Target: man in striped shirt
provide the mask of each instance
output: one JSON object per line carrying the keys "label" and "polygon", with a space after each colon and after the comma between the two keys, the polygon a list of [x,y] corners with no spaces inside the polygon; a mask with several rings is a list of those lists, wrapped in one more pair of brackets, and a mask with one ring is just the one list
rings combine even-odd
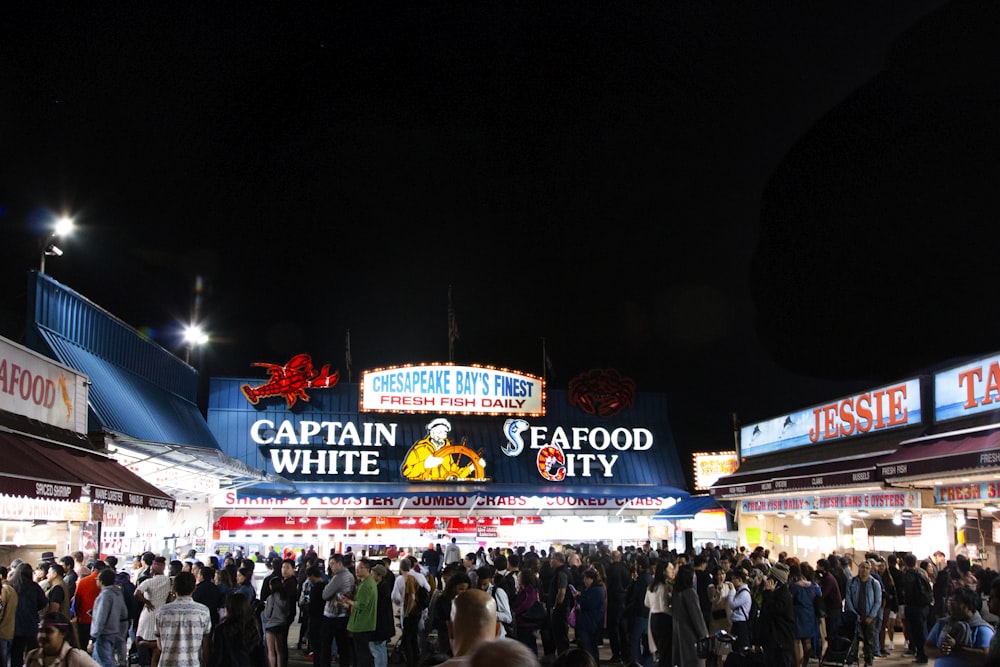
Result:
{"label": "man in striped shirt", "polygon": [[156,634],[160,656],[159,667],[199,667],[208,663],[209,651],[209,639],[211,631],[211,618],[208,608],[191,597],[196,585],[194,576],[189,572],[180,572],[174,579],[174,591],[177,600],[166,604],[156,611]]}

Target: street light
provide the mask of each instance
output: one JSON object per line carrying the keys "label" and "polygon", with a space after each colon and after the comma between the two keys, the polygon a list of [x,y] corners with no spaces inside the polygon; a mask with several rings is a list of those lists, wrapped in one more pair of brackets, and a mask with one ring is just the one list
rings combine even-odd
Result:
{"label": "street light", "polygon": [[63,250],[58,247],[55,243],[57,239],[67,235],[73,230],[74,223],[72,218],[65,216],[61,216],[56,222],[54,230],[45,240],[42,246],[42,251],[40,257],[39,274],[45,274],[46,256],[52,256],[59,257],[64,254]]}
{"label": "street light", "polygon": [[184,340],[187,345],[185,360],[186,363],[190,363],[191,351],[196,347],[203,346],[209,342],[209,335],[202,329],[200,325],[192,324],[185,327],[183,335]]}

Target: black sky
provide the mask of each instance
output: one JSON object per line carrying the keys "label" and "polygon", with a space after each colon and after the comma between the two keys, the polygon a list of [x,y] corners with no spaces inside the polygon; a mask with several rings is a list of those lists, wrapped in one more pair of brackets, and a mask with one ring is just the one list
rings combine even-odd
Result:
{"label": "black sky", "polygon": [[280,362],[301,351],[343,370],[345,330],[350,329],[355,373],[369,366],[447,360],[446,293],[451,284],[460,333],[455,362],[495,364],[541,374],[544,336],[558,388],[589,368],[614,367],[635,379],[639,389],[668,392],[676,438],[685,452],[731,446],[731,413],[756,421],[907,375],[926,365],[999,347],[995,314],[972,336],[954,325],[957,311],[984,305],[992,279],[980,280],[973,298],[939,272],[955,273],[969,248],[993,249],[996,207],[985,194],[996,180],[995,80],[990,68],[996,21],[971,5],[924,0],[902,3],[433,3],[400,7],[393,3],[15,3],[3,9],[1,216],[8,242],[3,250],[4,336],[20,337],[25,271],[35,266],[46,216],[62,209],[76,214],[82,228],[48,272],[136,327],[149,327],[162,346],[178,349],[173,323],[189,316],[195,275],[207,279],[202,312],[215,341],[201,364],[205,375],[247,375],[254,361]]}

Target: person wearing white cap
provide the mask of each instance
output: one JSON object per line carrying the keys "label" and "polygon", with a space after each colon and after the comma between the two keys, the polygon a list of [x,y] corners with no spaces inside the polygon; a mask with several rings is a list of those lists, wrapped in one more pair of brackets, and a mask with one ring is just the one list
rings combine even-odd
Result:
{"label": "person wearing white cap", "polygon": [[450,455],[436,456],[440,450],[452,444],[448,436],[452,426],[448,420],[440,417],[432,420],[425,426],[429,434],[415,443],[407,453],[401,468],[402,476],[407,479],[420,480],[464,479],[474,474],[475,468],[474,464],[460,467]]}

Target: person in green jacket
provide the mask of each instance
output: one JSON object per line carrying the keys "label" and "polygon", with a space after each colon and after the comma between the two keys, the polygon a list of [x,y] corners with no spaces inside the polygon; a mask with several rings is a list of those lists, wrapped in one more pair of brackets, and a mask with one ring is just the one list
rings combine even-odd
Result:
{"label": "person in green jacket", "polygon": [[371,574],[372,563],[365,558],[357,562],[355,575],[359,583],[354,600],[349,602],[351,609],[347,629],[352,634],[354,643],[358,667],[374,667],[373,657],[369,644],[374,638],[377,619],[376,615],[378,594],[377,584]]}

